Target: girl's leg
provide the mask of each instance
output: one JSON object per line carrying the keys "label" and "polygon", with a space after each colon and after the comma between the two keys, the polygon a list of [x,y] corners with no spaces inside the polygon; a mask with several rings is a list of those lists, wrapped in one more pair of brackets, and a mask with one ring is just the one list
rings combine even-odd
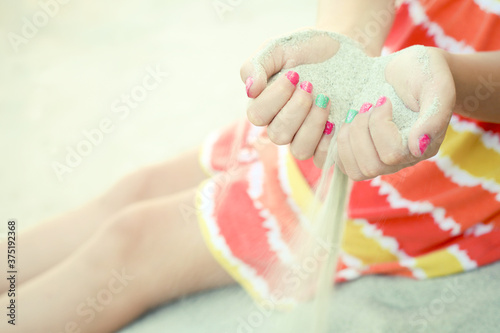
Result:
{"label": "girl's leg", "polygon": [[[97,232],[94,236],[64,261],[46,272],[21,286],[18,291],[19,320],[15,326],[7,325],[5,320],[1,320],[0,331],[7,332],[112,332],[132,321],[148,309],[186,294],[229,284],[233,281],[212,257],[203,241],[195,214],[188,216],[182,215],[180,207],[193,206],[195,190],[189,190],[166,198],[159,198],[135,204],[110,218]],[[0,296],[0,304],[8,304],[7,294]]]}
{"label": "girl's leg", "polygon": [[[19,278],[18,284],[26,281],[48,268],[56,264],[68,256],[94,233],[106,219],[119,210],[135,202],[173,194],[195,186],[206,177],[198,162],[198,151],[194,151],[169,161],[145,167],[123,178],[103,195],[74,210],[34,226],[22,232],[20,236],[22,247],[20,251],[23,273]],[[6,290],[3,283],[0,292]],[[0,244],[0,250],[6,244]]]}

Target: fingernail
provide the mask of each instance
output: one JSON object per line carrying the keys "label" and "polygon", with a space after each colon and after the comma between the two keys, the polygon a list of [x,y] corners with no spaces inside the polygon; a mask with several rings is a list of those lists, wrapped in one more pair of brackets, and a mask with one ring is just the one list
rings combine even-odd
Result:
{"label": "fingernail", "polygon": [[346,118],[345,123],[350,123],[354,120],[355,116],[360,112],[356,111],[358,110],[350,109],[347,114]]}
{"label": "fingernail", "polygon": [[301,89],[307,92],[307,93],[311,93],[313,89],[313,85],[309,82],[307,81],[305,81],[301,83],[300,88]]}
{"label": "fingernail", "polygon": [[361,107],[359,113],[365,113],[370,111],[373,106],[373,104],[369,103],[364,103]]}
{"label": "fingernail", "polygon": [[326,108],[329,102],[329,99],[326,95],[322,94],[318,94],[315,101],[316,106],[320,107],[321,108]]}
{"label": "fingernail", "polygon": [[286,76],[293,85],[296,86],[298,84],[299,80],[299,74],[293,71],[290,71],[286,73]]}
{"label": "fingernail", "polygon": [[325,126],[324,133],[324,134],[329,135],[330,135],[335,127],[335,126],[332,122],[328,121],[327,121]]}
{"label": "fingernail", "polygon": [[429,145],[431,141],[430,136],[427,134],[423,134],[419,139],[419,148],[422,155],[424,154]]}
{"label": "fingernail", "polygon": [[384,96],[383,96],[379,98],[376,104],[376,107],[380,107],[380,106],[384,105],[387,100],[388,99]]}
{"label": "fingernail", "polygon": [[247,96],[250,97],[250,89],[254,82],[254,81],[253,77],[248,77],[245,82],[246,86],[246,88]]}

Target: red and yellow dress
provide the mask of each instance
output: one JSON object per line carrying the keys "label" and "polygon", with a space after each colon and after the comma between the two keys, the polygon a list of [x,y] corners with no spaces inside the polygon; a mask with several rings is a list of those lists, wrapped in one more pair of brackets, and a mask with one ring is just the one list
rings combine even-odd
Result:
{"label": "red and yellow dress", "polygon": [[[349,202],[348,217],[336,280],[341,281],[351,280],[367,274],[382,274],[403,276],[422,279],[458,273],[492,263],[500,259],[500,125],[481,122],[454,114],[439,153],[434,157],[397,173],[354,183]],[[290,231],[303,228],[306,221],[305,214],[320,173],[311,160],[299,161],[294,159],[286,146],[276,146],[269,141],[264,130],[244,122],[215,133],[206,141],[201,154],[202,165],[213,177],[199,188],[197,202],[200,225],[209,248],[217,260],[256,299],[268,299],[276,287],[269,275],[269,265],[287,268],[293,265],[293,253],[290,247]],[[415,44],[439,47],[454,53],[467,53],[500,49],[500,0],[407,0],[398,9],[394,25],[385,45],[385,52],[393,52]]]}

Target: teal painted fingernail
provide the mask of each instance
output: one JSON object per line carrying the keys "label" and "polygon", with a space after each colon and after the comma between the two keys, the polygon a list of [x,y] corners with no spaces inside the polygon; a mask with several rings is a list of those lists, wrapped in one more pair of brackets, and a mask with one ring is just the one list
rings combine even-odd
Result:
{"label": "teal painted fingernail", "polygon": [[317,95],[315,102],[316,105],[321,108],[326,108],[329,102],[329,98],[325,95],[324,94],[321,94]]}
{"label": "teal painted fingernail", "polygon": [[360,112],[356,111],[358,110],[350,109],[347,114],[346,118],[345,123],[350,123],[354,120],[355,116]]}

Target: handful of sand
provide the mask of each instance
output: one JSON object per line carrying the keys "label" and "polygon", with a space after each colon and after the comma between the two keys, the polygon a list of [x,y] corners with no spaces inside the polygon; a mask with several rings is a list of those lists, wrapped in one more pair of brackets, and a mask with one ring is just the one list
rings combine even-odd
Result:
{"label": "handful of sand", "polygon": [[[277,76],[291,70],[295,71],[299,74],[302,81],[309,81],[313,84],[315,92],[326,94],[332,99],[332,106],[329,120],[339,128],[344,121],[349,109],[359,110],[364,103],[369,102],[375,103],[380,96],[385,96],[391,101],[393,108],[393,120],[400,131],[403,145],[407,144],[409,131],[419,118],[419,110],[411,110],[398,95],[392,85],[386,81],[386,69],[393,59],[403,52],[412,53],[414,58],[418,60],[416,66],[422,66],[421,71],[429,73],[429,57],[424,46],[414,46],[388,56],[370,57],[364,52],[362,45],[343,35],[326,31],[312,30],[304,30],[274,40],[253,58],[254,67],[258,70],[263,71],[262,62],[269,56],[276,46],[283,48],[284,52],[293,51],[310,41],[328,38],[328,42],[333,43],[336,52],[328,59],[320,63],[300,65],[296,67],[283,70],[268,81],[270,85]],[[426,110],[427,113],[433,113],[437,107],[437,101],[432,110]]]}

